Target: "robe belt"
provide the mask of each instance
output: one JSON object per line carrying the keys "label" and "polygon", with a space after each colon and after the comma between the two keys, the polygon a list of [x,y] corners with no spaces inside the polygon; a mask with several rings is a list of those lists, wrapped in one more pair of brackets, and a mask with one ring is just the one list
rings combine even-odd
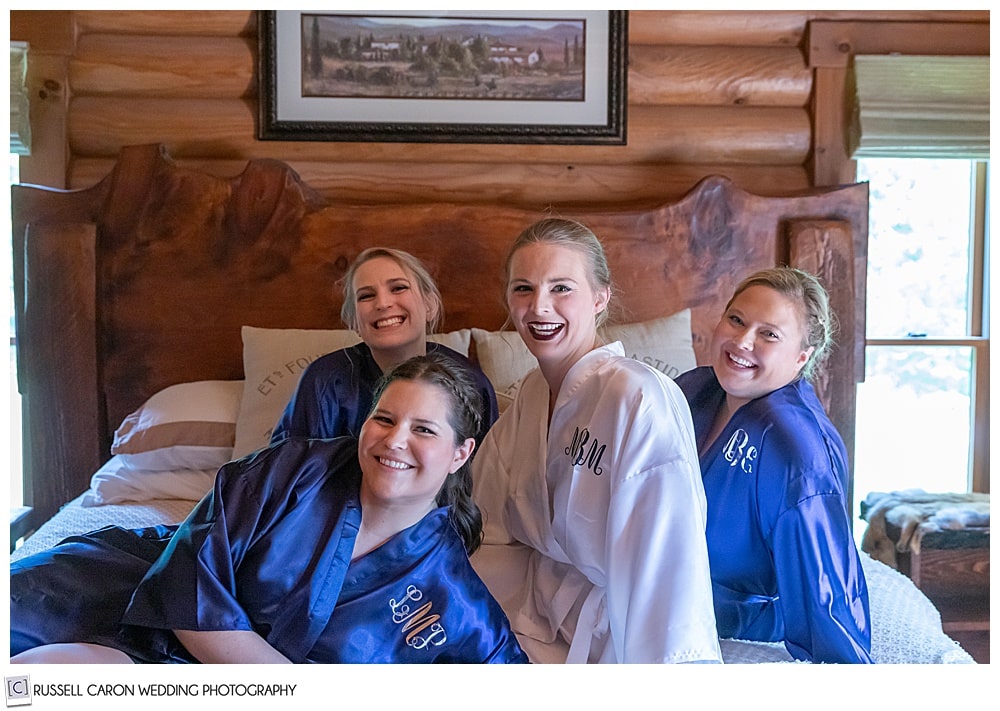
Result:
{"label": "robe belt", "polygon": [[605,605],[601,604],[605,597],[605,588],[595,585],[591,589],[584,602],[579,615],[566,661],[567,664],[584,664],[588,662],[592,642],[594,637],[606,633],[609,627],[609,623]]}

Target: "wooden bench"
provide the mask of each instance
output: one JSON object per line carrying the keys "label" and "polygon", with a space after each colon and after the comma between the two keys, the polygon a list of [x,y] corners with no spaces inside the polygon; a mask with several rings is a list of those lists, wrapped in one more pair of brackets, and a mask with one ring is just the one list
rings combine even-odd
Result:
{"label": "wooden bench", "polygon": [[[933,602],[940,612],[944,631],[958,641],[978,661],[988,663],[990,618],[990,528],[968,528],[964,529],[925,533],[918,549],[898,553],[898,568]],[[886,532],[894,542],[899,539],[901,529],[887,522]]]}

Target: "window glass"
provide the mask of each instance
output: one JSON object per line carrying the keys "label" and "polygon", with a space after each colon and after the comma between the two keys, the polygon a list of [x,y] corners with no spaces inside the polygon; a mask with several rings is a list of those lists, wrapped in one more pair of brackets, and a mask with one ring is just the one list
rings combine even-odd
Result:
{"label": "window glass", "polygon": [[866,381],[858,386],[855,470],[855,510],[856,533],[859,538],[866,524],[859,519],[860,503],[870,491],[888,492],[916,488],[930,492],[967,491],[969,487],[974,348],[962,346],[874,346],[866,350]]}
{"label": "window glass", "polygon": [[[16,373],[16,349],[14,345],[15,332],[14,327],[12,241],[5,250],[4,267],[8,288],[4,299],[9,327],[10,357],[9,381],[10,425],[9,429],[10,473],[10,507],[20,506],[23,500],[21,442],[21,399],[18,393]],[[12,186],[19,181],[19,157],[15,154],[10,154],[10,165],[9,182]],[[9,203],[4,211],[6,222],[6,234],[11,235],[11,223]]]}
{"label": "window glass", "polygon": [[867,338],[896,338],[919,334],[939,338],[967,336],[969,332],[969,299],[970,219],[972,202],[973,162],[965,160],[877,159],[858,160],[858,180],[870,182],[869,253],[867,320]]}
{"label": "window glass", "polygon": [[[860,537],[866,524],[859,518],[860,504],[869,493],[919,488],[929,492],[968,491],[971,480],[976,371],[975,348],[958,342],[970,335],[973,222],[975,203],[975,162],[962,160],[896,159],[859,159],[857,179],[869,182],[870,192],[866,380],[858,387],[854,484],[855,532]],[[949,341],[929,343],[922,338]]]}

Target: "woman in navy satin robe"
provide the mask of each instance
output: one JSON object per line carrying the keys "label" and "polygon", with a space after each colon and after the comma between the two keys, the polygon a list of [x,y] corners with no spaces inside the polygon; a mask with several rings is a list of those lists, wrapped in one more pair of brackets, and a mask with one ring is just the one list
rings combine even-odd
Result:
{"label": "woman in navy satin robe", "polygon": [[847,510],[848,458],[844,442],[827,416],[808,379],[831,345],[834,322],[826,291],[815,277],[798,269],[783,267],[752,274],[738,286],[711,338],[711,364],[682,374],[677,380],[691,407],[708,507],[707,533],[716,620],[721,637],[783,642],[793,658],[815,662],[870,663],[871,633],[868,593]]}
{"label": "woman in navy satin robe", "polygon": [[482,409],[477,388],[465,374],[437,355],[411,358],[390,373],[358,438],[291,438],[221,468],[214,488],[182,524],[131,531],[113,527],[70,539],[11,565],[11,654],[18,663],[94,662],[371,663],[526,663],[504,613],[472,568],[468,556],[481,543],[482,519],[471,498],[470,462]]}
{"label": "woman in navy satin robe", "polygon": [[441,295],[434,281],[419,260],[404,251],[377,247],[364,250],[354,261],[343,278],[343,304],[341,314],[344,323],[361,337],[362,343],[324,355],[309,365],[303,373],[292,397],[271,435],[272,444],[290,436],[328,438],[346,435],[357,436],[373,401],[373,393],[383,373],[412,356],[436,352],[466,370],[476,381],[484,404],[481,427],[474,437],[479,444],[499,414],[495,390],[481,370],[460,353],[427,339],[427,335],[436,331],[442,320],[443,308]]}

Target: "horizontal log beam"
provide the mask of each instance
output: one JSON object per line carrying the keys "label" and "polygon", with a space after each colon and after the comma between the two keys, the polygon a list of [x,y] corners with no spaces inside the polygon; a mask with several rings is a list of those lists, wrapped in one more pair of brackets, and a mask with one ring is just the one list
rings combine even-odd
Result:
{"label": "horizontal log beam", "polygon": [[639,45],[631,47],[629,54],[629,100],[631,105],[680,105],[787,106],[802,107],[807,106],[812,86],[812,76],[799,49],[784,47],[744,47],[714,46],[696,47],[669,45],[663,46]]}
{"label": "horizontal log beam", "polygon": [[[807,22],[814,19],[853,20],[861,18],[871,20],[891,20],[989,22],[989,10],[921,10],[765,11],[699,11],[642,10],[630,11],[629,34],[631,44],[745,45],[752,46],[774,45],[792,47],[800,45]],[[256,12],[248,10],[173,11],[161,10],[102,11],[98,10],[74,10],[78,34],[97,33],[115,33],[141,35],[256,36]]]}
{"label": "horizontal log beam", "polygon": [[[244,98],[256,95],[256,49],[247,38],[219,38],[210,42],[195,36],[133,36],[109,34],[92,34],[81,37],[69,68],[74,96],[109,96],[163,98]],[[725,47],[639,46],[630,49],[629,100],[633,104],[804,106],[808,99],[812,80],[799,49],[781,47]]]}
{"label": "horizontal log beam", "polygon": [[78,10],[74,14],[78,33],[82,35],[89,33],[112,33],[130,35],[176,35],[233,37],[240,36],[256,36],[256,12],[251,10],[217,11],[131,10],[126,11]]}
{"label": "horizontal log beam", "polygon": [[255,96],[257,91],[255,64],[256,48],[253,40],[236,37],[220,37],[207,42],[204,37],[184,36],[141,36],[102,34],[82,36],[69,66],[71,85],[75,96],[104,96],[166,98],[238,98]]}
{"label": "horizontal log beam", "polygon": [[820,19],[835,20],[897,21],[901,20],[947,22],[989,22],[989,10],[952,11],[948,10],[919,11],[915,10],[894,11],[890,10],[794,11],[685,11],[646,10],[629,12],[629,45],[651,44],[757,46],[777,46],[796,47],[802,43],[808,21]]}
{"label": "horizontal log beam", "polygon": [[257,141],[255,137],[255,107],[253,101],[196,99],[188,100],[140,99],[124,102],[96,97],[74,98],[69,107],[69,141],[73,154],[84,157],[113,157],[125,145],[163,142],[177,158],[200,157],[226,159],[269,157],[292,161],[299,160],[457,162],[604,162],[612,164],[654,162],[796,165],[804,164],[810,144],[811,126],[805,108],[631,107],[628,118],[629,141],[627,146],[594,146],[422,143],[376,143],[308,141]]}

